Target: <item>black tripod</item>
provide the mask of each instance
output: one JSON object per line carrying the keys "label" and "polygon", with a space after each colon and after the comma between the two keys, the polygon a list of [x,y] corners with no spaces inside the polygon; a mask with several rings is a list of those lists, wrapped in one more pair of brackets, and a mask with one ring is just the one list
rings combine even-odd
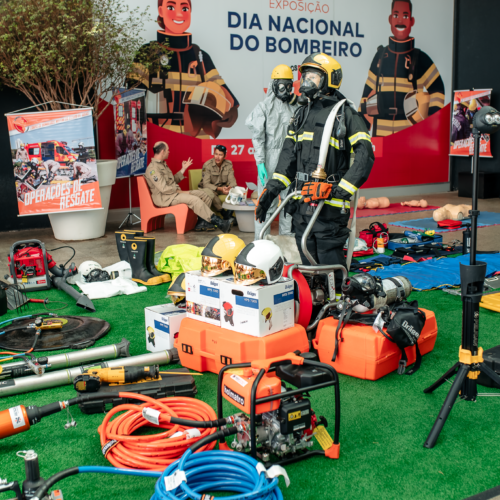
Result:
{"label": "black tripod", "polygon": [[[474,139],[473,180],[471,226],[470,265],[460,264],[462,307],[462,344],[459,351],[459,361],[432,385],[423,391],[429,394],[439,387],[451,377],[456,374],[454,381],[424,446],[428,448],[433,448],[459,394],[461,399],[468,401],[475,401],[477,396],[477,379],[480,371],[500,386],[500,376],[483,362],[483,349],[478,346],[479,312],[479,303],[483,294],[484,282],[486,275],[486,263],[476,261],[477,245],[477,218],[480,213],[477,208],[478,200],[478,166],[481,132],[495,132],[495,116],[500,123],[500,116],[497,111],[489,107],[481,109],[474,118],[473,135]],[[482,120],[488,113],[492,118],[493,122]]]}

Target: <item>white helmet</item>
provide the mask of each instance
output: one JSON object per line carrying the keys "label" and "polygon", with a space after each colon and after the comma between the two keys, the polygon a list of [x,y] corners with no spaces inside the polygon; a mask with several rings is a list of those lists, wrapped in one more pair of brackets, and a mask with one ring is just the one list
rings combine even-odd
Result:
{"label": "white helmet", "polygon": [[33,158],[32,160],[31,158],[31,163],[35,165],[38,165],[39,163],[39,162],[38,158]]}
{"label": "white helmet", "polygon": [[84,143],[82,142],[81,141],[78,145],[80,148],[84,146]]}
{"label": "white helmet", "polygon": [[245,247],[238,255],[235,260],[235,268],[234,279],[236,283],[243,285],[250,285],[262,280],[264,284],[271,284],[277,282],[282,276],[284,265],[284,259],[281,250],[278,245],[268,240],[256,240]]}
{"label": "white helmet", "polygon": [[96,262],[94,261],[84,261],[79,267],[78,269],[81,275],[86,279],[90,272],[96,269],[101,270],[102,270],[102,266]]}

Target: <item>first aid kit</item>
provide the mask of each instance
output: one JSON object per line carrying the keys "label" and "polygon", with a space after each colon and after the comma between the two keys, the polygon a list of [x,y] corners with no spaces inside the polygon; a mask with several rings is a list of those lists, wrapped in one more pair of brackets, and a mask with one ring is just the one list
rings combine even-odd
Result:
{"label": "first aid kit", "polygon": [[181,321],[186,317],[186,313],[184,309],[180,309],[171,304],[166,304],[162,305],[145,307],[146,346],[147,350],[151,352],[158,352],[174,348],[174,340],[179,332]]}
{"label": "first aid kit", "polygon": [[290,328],[294,325],[294,281],[289,279],[283,279],[271,285],[262,285],[258,283],[250,286],[236,284],[231,277],[220,283],[221,311],[221,326],[226,329],[252,336],[263,337]]}
{"label": "first aid kit", "polygon": [[383,237],[384,244],[387,245],[389,238],[389,229],[386,223],[377,222],[373,222],[368,229],[360,230],[359,238],[364,239],[369,249],[370,248],[373,248],[375,242],[378,237]]}

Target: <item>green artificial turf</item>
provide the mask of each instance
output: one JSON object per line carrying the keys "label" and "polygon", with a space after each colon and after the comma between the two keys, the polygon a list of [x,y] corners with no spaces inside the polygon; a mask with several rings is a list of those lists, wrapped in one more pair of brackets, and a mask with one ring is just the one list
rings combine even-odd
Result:
{"label": "green artificial turf", "polygon": [[[497,445],[500,434],[500,400],[496,398],[480,398],[477,403],[459,401],[455,406],[434,449],[424,449],[423,445],[450,386],[446,384],[431,395],[424,395],[422,391],[457,361],[461,332],[461,299],[439,291],[412,293],[411,298],[419,300],[419,305],[436,313],[439,330],[435,350],[424,357],[421,370],[412,376],[401,376],[393,373],[377,381],[367,381],[340,375],[341,409],[341,437],[340,460],[318,457],[286,467],[292,484],[288,489],[280,478],[284,498],[288,500],[325,499],[461,499],[500,484],[500,449]],[[15,456],[18,450],[34,449],[39,455],[42,476],[46,478],[61,470],[78,465],[109,465],[101,452],[97,428],[103,420],[103,415],[84,415],[75,406],[71,411],[79,426],[65,431],[66,413],[60,413],[46,418],[26,432],[0,441],[0,477],[22,482],[24,475],[23,460]],[[111,332],[98,342],[98,346],[119,342],[124,337],[131,341],[131,355],[146,353],[144,307],[166,303],[167,285],[149,287],[146,293],[94,301],[98,311],[92,315],[110,322]],[[66,499],[120,500],[145,500],[150,498],[154,489],[154,479],[104,475],[81,474],[58,483]],[[72,385],[0,399],[0,411],[19,404],[43,405],[53,401],[69,399],[75,395]],[[480,345],[487,349],[500,343],[498,313],[481,309],[480,328]],[[333,389],[325,389],[312,393],[312,408],[333,423]],[[197,379],[198,397],[215,407],[217,376],[207,373]],[[67,301],[71,304],[62,314],[85,315],[63,292],[52,290],[29,294],[33,297]],[[30,313],[43,311],[42,305],[31,304]],[[225,412],[230,415],[231,405],[226,402]],[[11,498],[10,494],[0,493],[0,499]],[[2,320],[16,315],[10,312]]]}

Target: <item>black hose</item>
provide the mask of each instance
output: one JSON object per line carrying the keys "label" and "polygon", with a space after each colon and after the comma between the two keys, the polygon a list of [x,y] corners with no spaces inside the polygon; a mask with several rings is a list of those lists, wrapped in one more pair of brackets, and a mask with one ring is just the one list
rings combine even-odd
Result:
{"label": "black hose", "polygon": [[32,500],[41,500],[47,495],[48,491],[53,485],[62,480],[66,478],[79,473],[79,467],[74,467],[57,473],[45,481],[43,485],[36,490]]}
{"label": "black hose", "polygon": [[198,449],[199,449],[207,445],[212,442],[221,439],[222,441],[226,437],[238,433],[239,431],[237,426],[232,426],[234,427],[220,429],[214,433],[203,438],[198,441],[189,448],[194,454]]}
{"label": "black hose", "polygon": [[65,248],[71,248],[69,249],[73,250],[73,255],[67,261],[63,266],[65,268],[68,263],[73,259],[76,254],[76,252],[74,248],[70,246],[62,246],[47,251],[52,252]]}

